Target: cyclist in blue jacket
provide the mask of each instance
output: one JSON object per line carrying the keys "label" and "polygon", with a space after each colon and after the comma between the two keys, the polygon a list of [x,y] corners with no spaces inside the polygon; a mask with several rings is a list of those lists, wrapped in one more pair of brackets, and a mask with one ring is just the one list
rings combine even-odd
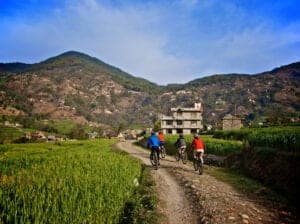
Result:
{"label": "cyclist in blue jacket", "polygon": [[159,160],[159,150],[160,142],[158,138],[155,133],[156,132],[152,132],[150,137],[148,139],[147,144],[147,148],[150,148],[151,150],[151,155],[156,152],[157,154],[158,161],[158,165],[160,165]]}

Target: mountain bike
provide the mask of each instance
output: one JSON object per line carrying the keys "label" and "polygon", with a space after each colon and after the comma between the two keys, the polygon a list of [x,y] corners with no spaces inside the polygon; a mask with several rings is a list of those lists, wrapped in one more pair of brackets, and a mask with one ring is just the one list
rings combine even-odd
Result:
{"label": "mountain bike", "polygon": [[182,160],[183,164],[186,164],[187,162],[187,157],[186,148],[179,148],[177,153],[176,154],[176,161]]}
{"label": "mountain bike", "polygon": [[165,145],[162,145],[159,147],[160,151],[160,158],[165,158],[166,154],[166,150],[164,146]]}
{"label": "mountain bike", "polygon": [[195,157],[193,161],[193,166],[194,164],[195,171],[199,171],[199,174],[202,175],[203,173],[203,163],[200,157],[200,156],[202,152],[196,152]]}
{"label": "mountain bike", "polygon": [[153,150],[151,150],[150,157],[150,161],[152,165],[153,166],[157,169],[158,169],[159,163],[158,156],[156,152],[156,150],[151,151]]}

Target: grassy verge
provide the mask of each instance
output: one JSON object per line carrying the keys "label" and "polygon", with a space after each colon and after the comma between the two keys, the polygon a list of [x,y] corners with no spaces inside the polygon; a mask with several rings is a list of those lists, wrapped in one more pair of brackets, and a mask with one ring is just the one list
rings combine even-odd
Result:
{"label": "grassy verge", "polygon": [[[159,215],[157,211],[157,200],[158,200],[155,187],[155,183],[150,173],[150,170],[144,165],[142,165],[142,170],[140,178],[135,180],[134,184],[135,184],[136,188],[133,194],[129,200],[125,204],[123,214],[121,219],[120,224],[136,223],[137,224],[154,224],[159,222]],[[115,152],[122,155],[128,155],[128,153],[119,149],[114,145],[112,149],[114,153]]]}
{"label": "grassy verge", "polygon": [[214,167],[206,166],[205,168],[205,172],[219,180],[225,182],[229,184],[240,192],[241,192],[251,197],[261,198],[262,199],[271,201],[283,204],[287,204],[289,202],[286,198],[267,187],[261,183],[255,180],[248,177],[247,177],[237,170],[228,169],[226,168]]}
{"label": "grassy verge", "polygon": [[120,223],[123,224],[133,223],[140,224],[153,224],[158,223],[158,214],[156,210],[157,202],[157,197],[155,191],[155,184],[150,174],[149,169],[143,166],[142,174],[139,181],[136,181],[137,188],[131,198],[127,201],[125,205],[123,217]]}

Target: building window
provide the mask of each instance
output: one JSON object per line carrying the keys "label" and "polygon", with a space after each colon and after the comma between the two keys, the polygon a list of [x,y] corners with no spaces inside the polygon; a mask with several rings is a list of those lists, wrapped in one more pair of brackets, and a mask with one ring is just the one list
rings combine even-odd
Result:
{"label": "building window", "polygon": [[183,133],[183,129],[176,129],[177,134],[182,134]]}
{"label": "building window", "polygon": [[173,121],[171,120],[167,120],[166,123],[166,125],[172,125],[173,123]]}
{"label": "building window", "polygon": [[191,124],[192,126],[196,126],[197,125],[197,121],[193,120],[192,119]]}
{"label": "building window", "polygon": [[177,125],[182,125],[183,124],[182,120],[177,120],[176,123],[177,121]]}
{"label": "building window", "polygon": [[172,134],[172,129],[167,129],[167,133],[170,134]]}
{"label": "building window", "polygon": [[196,134],[197,133],[197,129],[191,129],[191,134]]}

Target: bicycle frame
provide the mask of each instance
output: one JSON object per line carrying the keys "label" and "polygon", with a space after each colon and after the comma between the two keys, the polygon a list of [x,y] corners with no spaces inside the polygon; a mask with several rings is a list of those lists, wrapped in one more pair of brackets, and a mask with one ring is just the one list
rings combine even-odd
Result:
{"label": "bicycle frame", "polygon": [[181,148],[181,146],[178,150],[177,154],[176,155],[176,160],[179,161],[181,159],[184,164],[186,164],[187,160],[186,148]]}
{"label": "bicycle frame", "polygon": [[201,156],[199,156],[203,153],[201,152],[195,152],[194,163],[195,172],[196,171],[200,170],[199,171],[200,176],[202,173],[203,175],[203,163],[201,159]]}
{"label": "bicycle frame", "polygon": [[159,148],[155,149],[151,149],[150,157],[150,161],[153,166],[157,169],[158,169],[159,163],[159,158],[160,152]]}

